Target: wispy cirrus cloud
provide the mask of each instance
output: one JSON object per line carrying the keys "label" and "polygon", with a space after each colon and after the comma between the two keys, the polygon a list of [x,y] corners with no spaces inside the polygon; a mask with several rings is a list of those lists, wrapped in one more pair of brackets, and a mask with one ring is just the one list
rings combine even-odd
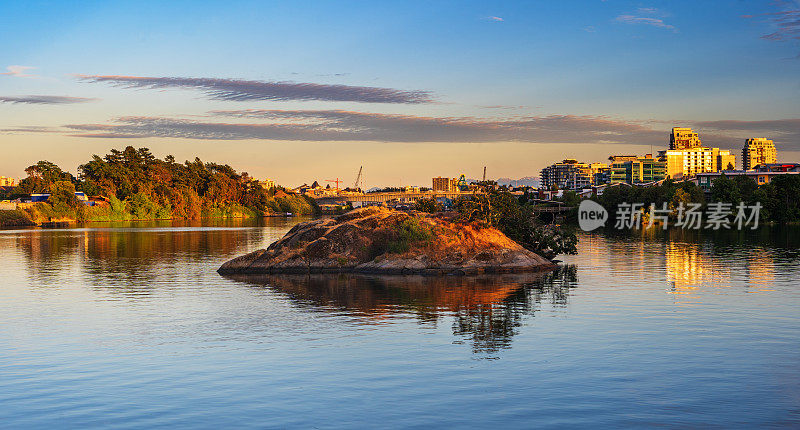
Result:
{"label": "wispy cirrus cloud", "polygon": [[98,99],[91,98],[75,97],[63,96],[41,95],[25,95],[21,96],[0,96],[0,103],[23,104],[38,104],[36,105],[47,104],[53,105],[60,104],[70,104],[90,102]]}
{"label": "wispy cirrus cloud", "polygon": [[757,16],[767,17],[769,22],[775,26],[775,31],[769,33],[761,36],[762,39],[776,41],[793,40],[800,40],[800,9],[796,9],[758,15],[744,15],[743,18],[753,18]]}
{"label": "wispy cirrus cloud", "polygon": [[486,20],[494,22],[504,22],[504,19],[500,17],[494,16],[488,16],[484,18]]}
{"label": "wispy cirrus cloud", "polygon": [[64,133],[65,130],[56,127],[36,126],[21,126],[17,127],[0,129],[0,133],[5,134],[17,134],[40,133]]}
{"label": "wispy cirrus cloud", "polygon": [[4,75],[8,76],[26,78],[33,78],[38,76],[36,75],[28,73],[25,71],[35,69],[35,67],[29,66],[11,65],[6,67],[7,72],[0,73],[0,75]]}
{"label": "wispy cirrus cloud", "polygon": [[153,89],[178,88],[199,90],[211,99],[229,101],[251,101],[255,100],[274,101],[343,101],[369,103],[411,104],[432,103],[431,93],[427,91],[410,91],[387,88],[359,86],[319,84],[313,83],[300,83],[288,81],[262,81],[208,78],[123,76],[109,75],[76,75],[81,81],[96,83],[107,83],[120,87]]}
{"label": "wispy cirrus cloud", "polygon": [[[756,19],[769,25],[771,28],[770,32],[762,35],[761,39],[778,42],[792,42],[796,45],[800,39],[800,1],[789,2],[785,1],[776,1],[772,3],[783,10],[775,12],[765,13],[754,15],[743,15],[742,18],[749,19]],[[800,59],[800,54],[793,58]]]}
{"label": "wispy cirrus cloud", "polygon": [[676,30],[675,26],[665,23],[662,19],[658,18],[637,16],[635,15],[620,15],[614,19],[618,22],[629,24],[642,24],[656,27],[665,29]]}
{"label": "wispy cirrus cloud", "polygon": [[616,17],[614,21],[627,24],[638,24],[676,31],[676,27],[670,24],[668,24],[662,19],[669,15],[657,8],[649,7],[639,7],[635,14],[623,14]]}
{"label": "wispy cirrus cloud", "polygon": [[407,115],[393,115],[337,110],[234,110],[211,112],[213,116],[237,121],[204,121],[159,117],[122,117],[109,124],[73,124],[64,126],[80,137],[163,137],[214,140],[242,140],[246,139],[318,141],[419,142],[487,142],[510,141],[548,143],[612,143],[649,144],[665,141],[664,132],[636,123],[603,117],[562,115],[522,117],[518,119],[495,120],[467,117],[427,117]]}

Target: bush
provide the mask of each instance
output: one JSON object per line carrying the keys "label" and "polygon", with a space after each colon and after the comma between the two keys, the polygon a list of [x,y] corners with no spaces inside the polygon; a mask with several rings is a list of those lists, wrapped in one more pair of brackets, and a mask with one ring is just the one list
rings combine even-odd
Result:
{"label": "bush", "polygon": [[431,242],[434,237],[434,233],[431,226],[425,223],[421,222],[419,218],[413,217],[403,221],[396,227],[394,239],[388,242],[388,252],[393,253],[403,253],[409,251],[412,245],[423,245]]}
{"label": "bush", "polygon": [[4,227],[29,226],[34,225],[33,221],[30,218],[25,212],[18,210],[0,210],[0,227]]}

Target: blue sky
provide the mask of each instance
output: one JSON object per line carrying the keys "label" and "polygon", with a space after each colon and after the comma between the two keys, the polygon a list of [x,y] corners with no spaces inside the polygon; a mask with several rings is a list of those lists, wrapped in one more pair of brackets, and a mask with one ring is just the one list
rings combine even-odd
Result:
{"label": "blue sky", "polygon": [[[290,185],[321,179],[353,176],[361,164],[371,185],[428,183],[431,176],[465,174],[476,178],[486,164],[491,176],[536,176],[541,167],[564,157],[602,162],[611,152],[642,153],[664,148],[670,126],[695,126],[706,143],[738,151],[745,136],[774,137],[782,159],[800,162],[800,3],[796,1],[634,2],[608,0],[577,2],[291,2],[51,2],[0,2],[0,88],[0,175],[20,176],[25,166],[46,158],[72,171],[91,154],[128,145],[147,146],[160,156],[173,154],[180,159],[203,157]],[[221,86],[226,94],[211,93]]]}

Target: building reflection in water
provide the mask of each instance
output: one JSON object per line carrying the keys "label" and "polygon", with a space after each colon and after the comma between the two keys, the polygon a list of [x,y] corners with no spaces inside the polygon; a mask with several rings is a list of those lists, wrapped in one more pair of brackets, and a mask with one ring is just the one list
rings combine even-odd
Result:
{"label": "building reflection in water", "polygon": [[413,314],[421,324],[437,324],[447,316],[452,316],[452,333],[461,340],[470,343],[475,354],[490,355],[510,346],[512,339],[526,317],[530,317],[544,302],[556,307],[566,306],[569,290],[577,283],[576,266],[563,266],[553,272],[457,277],[335,275],[231,275],[231,279],[252,285],[269,288],[285,295],[298,306],[361,317],[365,322],[380,323],[402,314]]}
{"label": "building reflection in water", "polygon": [[725,273],[723,268],[714,266],[712,261],[700,249],[699,244],[678,242],[667,242],[665,249],[665,260],[666,278],[671,284],[672,291],[676,293],[689,293],[701,286],[721,282],[725,279],[730,279],[729,273]]}
{"label": "building reflection in water", "polygon": [[578,260],[582,269],[603,271],[608,269],[614,277],[655,281],[662,275],[669,293],[682,297],[681,302],[695,302],[702,293],[737,285],[744,285],[745,292],[752,293],[772,291],[776,277],[775,272],[781,261],[796,261],[800,237],[795,230],[765,229],[754,232],[723,231],[711,232],[678,229],[635,232],[627,235],[617,232],[606,234],[585,234],[580,237]]}

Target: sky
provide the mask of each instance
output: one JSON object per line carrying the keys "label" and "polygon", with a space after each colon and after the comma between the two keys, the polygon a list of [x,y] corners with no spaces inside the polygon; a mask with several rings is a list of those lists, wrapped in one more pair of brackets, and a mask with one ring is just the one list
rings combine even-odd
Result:
{"label": "sky", "polygon": [[286,186],[336,179],[351,183],[363,165],[365,186],[428,185],[432,176],[480,178],[486,165],[488,178],[537,176],[542,167],[565,158],[601,163],[611,154],[643,154],[666,149],[671,126],[694,127],[705,144],[740,153],[746,137],[767,137],[775,140],[779,161],[800,162],[800,0],[784,1],[474,1],[385,2],[141,1],[123,2],[0,2],[0,176],[24,177],[24,167],[48,159],[73,173],[94,154],[102,155],[125,146],[148,147],[155,155],[226,163],[257,178],[271,178]]}

